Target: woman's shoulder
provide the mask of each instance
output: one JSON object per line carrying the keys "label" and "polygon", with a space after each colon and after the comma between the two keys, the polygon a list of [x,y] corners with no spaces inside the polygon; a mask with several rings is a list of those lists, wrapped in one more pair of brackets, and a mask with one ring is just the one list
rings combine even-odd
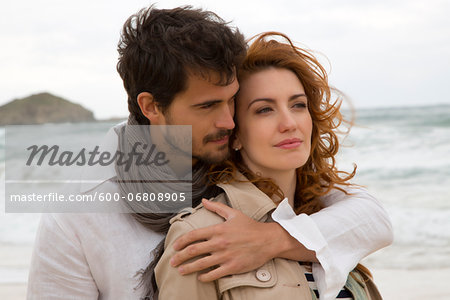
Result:
{"label": "woman's shoulder", "polygon": [[[181,211],[175,216],[170,220],[171,228],[174,227],[182,229],[189,229],[189,230],[201,228],[217,224],[224,222],[224,219],[217,214],[204,208],[202,204],[200,204],[194,208],[186,208]],[[217,196],[208,200],[222,203],[228,205],[226,193],[222,193]]]}

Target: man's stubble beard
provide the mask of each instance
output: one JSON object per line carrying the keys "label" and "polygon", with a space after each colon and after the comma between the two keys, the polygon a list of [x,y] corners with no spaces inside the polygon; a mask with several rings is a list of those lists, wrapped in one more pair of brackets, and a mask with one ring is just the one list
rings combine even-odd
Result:
{"label": "man's stubble beard", "polygon": [[[218,140],[226,136],[230,136],[233,130],[219,130],[216,134],[212,134],[205,136],[202,140],[197,146],[191,138],[192,148],[192,152],[191,154],[192,160],[196,160],[205,164],[210,165],[215,164],[219,164],[223,162],[229,158],[230,154],[228,148],[228,143],[225,144],[219,147],[215,153],[198,153],[202,146],[208,143],[213,140]],[[172,147],[186,156],[190,154],[183,150],[178,147],[176,141],[177,139],[170,135],[165,137],[167,143]],[[166,125],[174,125],[171,116],[168,111],[164,116]],[[184,135],[181,139],[185,139]]]}
{"label": "man's stubble beard", "polygon": [[219,164],[225,161],[230,155],[228,149],[228,144],[226,144],[219,147],[218,151],[213,154],[212,153],[196,154],[194,151],[192,154],[192,158],[198,160],[198,161],[208,165]]}

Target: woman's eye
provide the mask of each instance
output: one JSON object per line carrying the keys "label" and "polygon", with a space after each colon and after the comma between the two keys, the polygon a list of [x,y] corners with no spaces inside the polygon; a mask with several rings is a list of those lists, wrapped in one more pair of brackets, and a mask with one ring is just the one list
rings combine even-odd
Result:
{"label": "woman's eye", "polygon": [[262,113],[266,113],[271,111],[273,110],[269,107],[265,107],[260,109],[259,109],[255,112],[258,114]]}
{"label": "woman's eye", "polygon": [[297,102],[299,103],[296,103],[292,106],[295,108],[305,108],[307,107],[306,103],[302,102]]}

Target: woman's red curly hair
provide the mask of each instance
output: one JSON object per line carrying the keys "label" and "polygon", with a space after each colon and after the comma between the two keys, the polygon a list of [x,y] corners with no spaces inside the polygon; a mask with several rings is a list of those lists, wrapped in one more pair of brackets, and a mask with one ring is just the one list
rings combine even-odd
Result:
{"label": "woman's red curly hair", "polygon": [[[309,51],[295,46],[286,35],[276,32],[267,32],[253,37],[254,41],[249,48],[245,59],[238,71],[238,78],[241,83],[249,75],[270,68],[282,68],[287,69],[295,73],[303,85],[308,101],[308,107],[312,120],[311,152],[308,161],[301,167],[297,168],[297,182],[294,203],[294,210],[296,214],[304,213],[309,215],[318,211],[323,208],[320,197],[328,193],[331,189],[336,188],[347,193],[342,187],[350,185],[349,180],[356,175],[356,165],[351,173],[337,170],[335,156],[339,150],[338,129],[344,121],[340,109],[342,102],[341,97],[333,98],[333,92],[339,96],[339,91],[329,86],[327,74],[325,70],[314,56]],[[231,155],[230,159],[220,166],[212,166],[209,176],[212,183],[238,181],[235,177],[237,169],[251,182],[270,197],[277,196],[281,201],[284,197],[283,193],[279,188],[270,178],[264,178],[252,172],[244,163],[238,151],[230,149]],[[358,264],[354,270],[372,277],[371,273],[365,266]],[[231,149],[234,140],[232,135],[229,145]],[[279,42],[273,38],[282,38],[286,42]],[[359,281],[360,279],[351,273],[352,277]],[[234,131],[238,132],[238,123]]]}
{"label": "woman's red curly hair", "polygon": [[[350,185],[349,180],[354,177],[356,170],[356,165],[351,173],[337,170],[335,157],[339,150],[338,129],[344,121],[340,108],[342,102],[339,91],[331,88],[328,83],[327,73],[318,61],[309,51],[295,46],[286,35],[276,32],[266,32],[253,37],[253,41],[249,48],[245,59],[237,72],[239,81],[243,82],[250,75],[269,68],[280,68],[287,69],[295,73],[303,85],[308,101],[308,107],[312,120],[311,152],[308,161],[301,167],[297,168],[297,183],[294,202],[294,209],[297,214],[302,213],[311,214],[323,208],[318,198],[328,193],[331,189],[336,188],[346,192],[340,187]],[[212,167],[209,177],[212,183],[236,181],[233,174],[238,170],[263,191],[271,197],[275,195],[281,200],[285,197],[276,184],[268,178],[263,178],[251,172],[243,162],[239,153],[230,149],[231,157],[224,165]],[[230,140],[230,148],[233,143],[233,136]],[[283,39],[282,43],[276,39]],[[239,130],[237,125],[235,132]]]}

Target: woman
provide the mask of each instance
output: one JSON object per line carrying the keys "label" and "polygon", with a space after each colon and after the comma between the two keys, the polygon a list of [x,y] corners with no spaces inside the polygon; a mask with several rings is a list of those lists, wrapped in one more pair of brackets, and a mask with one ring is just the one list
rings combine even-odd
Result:
{"label": "woman", "polygon": [[[238,73],[241,88],[236,100],[236,131],[230,143],[233,149],[232,159],[222,166],[216,166],[210,174],[211,179],[225,192],[213,199],[238,209],[258,221],[271,221],[271,212],[284,198],[297,214],[303,213],[310,214],[322,209],[320,198],[334,189],[342,189],[355,174],[355,170],[351,173],[341,172],[336,169],[335,158],[339,145],[335,131],[343,121],[339,111],[340,101],[332,101],[325,71],[315,58],[306,51],[295,47],[287,37],[278,33],[266,33],[258,36],[249,49],[245,60]],[[319,295],[309,287],[313,280],[308,273],[308,279],[304,276],[311,267],[290,260],[277,258],[270,261],[256,271],[230,276],[208,283],[198,281],[195,274],[180,276],[175,268],[170,267],[169,261],[173,254],[172,244],[179,236],[194,229],[223,222],[221,218],[208,210],[198,207],[189,213],[182,213],[171,220],[171,227],[166,238],[165,251],[155,270],[160,299],[270,299],[277,296],[283,299],[316,299]],[[362,277],[368,279],[362,267],[357,267],[364,272],[353,271],[340,298],[355,299],[368,299],[367,287]],[[284,38],[286,42],[278,42],[271,37]]]}

